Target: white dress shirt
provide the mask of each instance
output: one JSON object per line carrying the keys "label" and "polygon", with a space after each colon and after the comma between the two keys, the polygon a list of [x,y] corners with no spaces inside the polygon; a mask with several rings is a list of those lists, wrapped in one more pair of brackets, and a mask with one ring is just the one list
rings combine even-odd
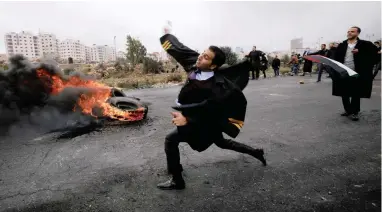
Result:
{"label": "white dress shirt", "polygon": [[[212,71],[207,72],[201,71],[201,72],[196,74],[196,78],[194,79],[201,81],[207,80],[212,77],[214,76],[214,72]],[[178,102],[178,99],[175,100],[177,101],[175,101],[178,106],[182,105]]]}

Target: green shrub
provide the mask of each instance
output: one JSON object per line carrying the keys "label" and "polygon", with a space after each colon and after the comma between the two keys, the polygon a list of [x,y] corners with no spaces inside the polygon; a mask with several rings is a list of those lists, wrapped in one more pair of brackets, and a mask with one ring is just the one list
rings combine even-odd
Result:
{"label": "green shrub", "polygon": [[133,88],[139,88],[139,82],[136,80],[129,80],[127,81],[121,82],[117,84],[118,87],[130,89]]}
{"label": "green shrub", "polygon": [[172,73],[168,75],[166,79],[166,81],[167,83],[172,82],[182,82],[183,80],[182,74],[178,73]]}
{"label": "green shrub", "polygon": [[155,74],[159,73],[163,70],[162,65],[162,63],[154,60],[148,57],[145,57],[143,61],[143,69],[144,73],[155,73]]}

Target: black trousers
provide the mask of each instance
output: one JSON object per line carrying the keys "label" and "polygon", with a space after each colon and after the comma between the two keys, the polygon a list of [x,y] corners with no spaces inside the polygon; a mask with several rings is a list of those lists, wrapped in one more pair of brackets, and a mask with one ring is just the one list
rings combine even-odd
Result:
{"label": "black trousers", "polygon": [[[165,151],[167,159],[167,164],[168,172],[173,175],[180,175],[183,170],[182,166],[180,163],[179,142],[187,142],[186,137],[180,134],[177,129],[176,129],[166,136],[165,143]],[[230,139],[225,139],[221,133],[219,137],[218,135],[214,141],[214,144],[223,149],[227,149],[242,153],[245,153],[250,155],[253,154],[255,149],[249,146],[235,141]]]}
{"label": "black trousers", "polygon": [[[260,74],[260,69],[257,67],[255,67],[251,70],[252,74],[252,79],[258,79]],[[255,75],[256,72],[256,77]]]}
{"label": "black trousers", "polygon": [[266,77],[266,70],[262,70],[264,77],[265,79]]}
{"label": "black trousers", "polygon": [[360,97],[356,97],[342,96],[342,102],[346,113],[347,112],[349,114],[358,114],[360,110]]}

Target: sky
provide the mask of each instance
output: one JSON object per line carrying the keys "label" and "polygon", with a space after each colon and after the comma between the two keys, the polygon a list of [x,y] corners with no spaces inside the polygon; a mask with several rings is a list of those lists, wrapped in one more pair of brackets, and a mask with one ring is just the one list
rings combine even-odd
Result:
{"label": "sky", "polygon": [[140,39],[149,52],[162,51],[159,39],[162,34],[163,27],[168,19],[172,22],[172,31],[182,43],[194,49],[203,50],[210,45],[240,47],[247,51],[254,45],[259,49],[265,51],[286,50],[290,49],[290,39],[304,37],[304,47],[314,47],[321,37],[321,42],[341,41],[346,39],[346,33],[349,27],[355,25],[362,29],[360,39],[381,39],[381,1],[367,2],[252,2],[216,2],[192,1],[182,2],[162,1],[158,2],[140,1],[142,2],[84,1],[82,2],[0,2],[0,53],[5,53],[4,34],[8,32],[28,31],[36,34],[40,31],[55,34],[59,40],[70,39],[77,39],[86,45],[113,45],[113,39],[115,35],[117,50],[125,50],[126,36],[129,34]]}

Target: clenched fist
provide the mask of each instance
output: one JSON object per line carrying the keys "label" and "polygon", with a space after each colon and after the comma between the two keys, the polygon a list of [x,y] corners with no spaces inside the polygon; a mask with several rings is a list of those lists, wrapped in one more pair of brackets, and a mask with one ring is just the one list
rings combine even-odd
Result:
{"label": "clenched fist", "polygon": [[173,117],[172,122],[174,125],[179,126],[185,126],[187,123],[187,119],[181,114],[183,113],[177,112],[173,112],[171,113]]}
{"label": "clenched fist", "polygon": [[166,34],[170,34],[172,30],[172,25],[171,21],[167,21],[164,27],[163,28],[163,33]]}

